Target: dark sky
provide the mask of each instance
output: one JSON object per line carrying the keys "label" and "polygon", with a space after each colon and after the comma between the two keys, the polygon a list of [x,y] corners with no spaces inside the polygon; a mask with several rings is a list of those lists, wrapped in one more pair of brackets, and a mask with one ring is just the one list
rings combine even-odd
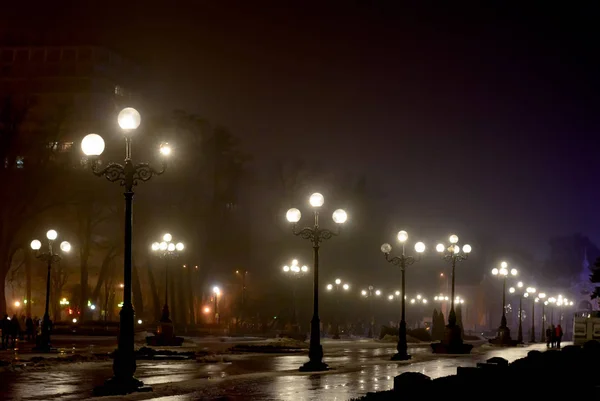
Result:
{"label": "dark sky", "polygon": [[[144,66],[153,82],[146,92],[165,109],[183,108],[226,126],[243,139],[245,148],[254,154],[258,171],[276,158],[327,159],[334,170],[348,170],[366,175],[369,182],[389,193],[381,208],[389,214],[391,232],[380,234],[385,237],[404,224],[429,235],[455,230],[469,237],[486,233],[532,249],[541,256],[549,236],[583,232],[599,243],[597,140],[598,132],[599,80],[598,9],[568,6],[522,9],[522,5],[480,8],[398,6],[396,1],[323,2],[297,1],[242,1],[184,2],[174,1],[85,2],[62,8],[53,3],[33,17],[30,8],[25,23],[65,35],[65,41],[90,39],[117,49]],[[13,23],[23,26],[24,22],[6,12]]]}

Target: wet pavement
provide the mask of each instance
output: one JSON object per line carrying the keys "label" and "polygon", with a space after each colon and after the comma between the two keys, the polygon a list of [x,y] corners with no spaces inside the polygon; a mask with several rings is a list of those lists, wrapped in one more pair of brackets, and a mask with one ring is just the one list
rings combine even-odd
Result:
{"label": "wet pavement", "polygon": [[[392,389],[394,376],[407,371],[418,371],[433,378],[455,374],[457,366],[472,366],[493,356],[500,356],[510,361],[523,357],[532,349],[545,349],[544,345],[501,349],[485,346],[476,347],[471,355],[462,356],[432,355],[428,346],[408,348],[414,360],[402,362],[392,362],[388,360],[395,350],[393,344],[384,344],[369,342],[337,342],[327,341],[324,345],[326,362],[334,369],[320,374],[298,373],[297,368],[307,360],[306,354],[280,355],[249,354],[227,356],[228,362],[220,363],[204,363],[184,361],[138,361],[137,377],[153,387],[153,392],[133,394],[123,397],[104,397],[103,400],[129,399],[134,400],[153,399],[167,401],[224,399],[235,400],[347,400],[370,392]],[[112,374],[111,362],[85,362],[81,363],[60,364],[18,372],[1,372],[3,385],[0,399],[13,400],[80,400],[90,398],[93,387],[100,384]]]}

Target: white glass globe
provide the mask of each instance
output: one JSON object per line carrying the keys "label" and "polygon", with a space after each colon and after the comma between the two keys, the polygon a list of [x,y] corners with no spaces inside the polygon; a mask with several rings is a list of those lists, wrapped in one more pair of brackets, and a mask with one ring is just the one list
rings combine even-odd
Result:
{"label": "white glass globe", "polygon": [[175,248],[175,244],[171,243],[169,243],[167,249],[170,253],[171,252],[175,251],[176,247]]}
{"label": "white glass globe", "polygon": [[168,243],[163,241],[159,244],[159,248],[162,252],[163,251],[167,250],[168,246]]}
{"label": "white glass globe", "polygon": [[343,287],[344,290],[348,290],[349,289],[349,285],[348,284],[344,284]]}
{"label": "white glass globe", "polygon": [[398,296],[400,296],[400,291],[395,291],[395,295]]}
{"label": "white glass globe", "polygon": [[519,273],[518,272],[516,268],[512,268],[514,269],[511,269],[510,274],[511,272],[511,275],[515,276]]}
{"label": "white glass globe", "polygon": [[335,279],[335,284],[337,285],[341,284],[341,279],[337,278],[339,279]]}
{"label": "white glass globe", "polygon": [[499,272],[500,272],[500,275],[507,276],[508,274],[508,270],[505,268],[501,268]]}
{"label": "white glass globe", "polygon": [[460,246],[459,246],[455,244],[451,247],[453,247],[453,251],[456,255],[457,254],[460,252]]}
{"label": "white glass globe", "polygon": [[506,268],[508,267],[508,263],[504,261],[502,261],[501,264],[501,268]]}
{"label": "white glass globe", "polygon": [[514,287],[510,287],[509,289],[509,293],[511,293],[511,294],[515,292],[515,288]]}
{"label": "white glass globe", "polygon": [[180,242],[175,245],[175,249],[178,251],[182,251],[184,248],[184,244]]}
{"label": "white glass globe", "polygon": [[440,243],[436,245],[436,251],[441,253],[445,251],[445,245]]}
{"label": "white glass globe", "polygon": [[301,269],[302,271],[303,272],[308,272],[308,267],[304,265],[304,267],[303,265]]}
{"label": "white glass globe", "polygon": [[523,295],[523,297],[528,298],[529,297],[529,293],[525,292]]}
{"label": "white glass globe", "polygon": [[87,135],[83,138],[81,144],[81,148],[83,152],[86,156],[98,156],[102,154],[105,148],[105,143],[102,137],[97,134],[92,133]]}
{"label": "white glass globe", "polygon": [[152,243],[151,247],[152,251],[156,251],[159,250],[160,246],[161,245],[157,242],[153,242],[155,243]]}
{"label": "white glass globe", "polygon": [[32,241],[30,245],[33,250],[39,250],[41,247],[41,242],[38,240],[36,239]]}
{"label": "white glass globe", "polygon": [[301,211],[296,208],[292,208],[288,210],[286,214],[286,219],[291,223],[296,223],[300,220],[301,216]]}
{"label": "white glass globe", "polygon": [[380,290],[376,290],[375,293],[376,296],[380,296],[381,295],[381,291]]}
{"label": "white glass globe", "polygon": [[220,290],[218,286],[214,286],[213,289],[213,294],[214,292],[217,296],[218,295],[220,294]]}
{"label": "white glass globe", "polygon": [[463,247],[463,251],[465,254],[469,254],[471,252],[472,248],[469,244],[465,244]]}
{"label": "white glass globe", "polygon": [[291,267],[291,270],[296,273],[298,273],[300,270],[299,266],[295,265]]}
{"label": "white glass globe", "polygon": [[544,293],[539,293],[538,296],[541,300],[542,299],[546,298],[546,294]]}
{"label": "white glass globe", "polygon": [[298,261],[297,259],[293,259],[292,262],[292,264],[293,266],[298,265]]}
{"label": "white glass globe", "polygon": [[492,274],[494,275],[498,275],[499,273],[499,269],[495,268],[492,269]]}
{"label": "white glass globe", "polygon": [[361,293],[362,296],[366,296],[367,295],[367,291],[366,290],[362,290]]}
{"label": "white glass globe", "polygon": [[408,234],[406,231],[402,230],[398,232],[397,237],[398,241],[403,243],[404,242],[408,239]]}
{"label": "white glass globe", "polygon": [[528,287],[526,291],[529,293],[536,293],[536,288],[532,287]]}
{"label": "white glass globe", "polygon": [[168,242],[170,242],[172,239],[172,235],[169,233],[167,233],[163,235],[163,241]]}
{"label": "white glass globe", "polygon": [[322,194],[318,193],[314,193],[310,196],[309,201],[310,205],[314,207],[321,207],[324,203],[324,198]]}
{"label": "white glass globe", "polygon": [[286,265],[284,267],[283,265],[283,270],[284,272],[288,272],[290,271],[290,267]]}
{"label": "white glass globe", "polygon": [[330,290],[328,291],[332,290],[333,286],[332,284],[328,284],[326,288],[328,289],[326,290]]}
{"label": "white glass globe", "polygon": [[119,126],[124,130],[129,131],[134,130],[138,128],[141,122],[141,117],[138,111],[133,108],[129,107],[124,109],[119,113],[117,118]]}
{"label": "white glass globe", "polygon": [[71,250],[71,246],[69,242],[65,241],[64,241],[60,243],[60,248],[63,252],[67,253]]}
{"label": "white glass globe", "polygon": [[333,213],[332,218],[336,224],[342,224],[346,222],[347,218],[347,213],[342,209],[338,209]]}
{"label": "white glass globe", "polygon": [[387,254],[391,252],[392,248],[390,244],[386,243],[384,243],[380,248],[382,252]]}
{"label": "white glass globe", "polygon": [[427,299],[423,299],[422,302],[423,304],[427,304],[428,303]]}
{"label": "white glass globe", "polygon": [[47,230],[46,237],[50,240],[54,240],[56,239],[58,234],[57,233],[55,230],[49,230],[48,232]]}
{"label": "white glass globe", "polygon": [[517,284],[518,289],[519,288],[522,288],[524,284],[522,284],[524,283],[519,281]]}
{"label": "white glass globe", "polygon": [[457,237],[459,236],[452,234],[449,238],[449,242],[453,244],[459,243],[458,242],[459,238]]}
{"label": "white glass globe", "polygon": [[422,242],[417,242],[415,245],[415,251],[419,253],[423,253],[425,250],[425,244]]}
{"label": "white glass globe", "polygon": [[390,301],[394,299],[394,295],[390,295],[392,294],[388,295],[388,298]]}
{"label": "white glass globe", "polygon": [[165,156],[169,156],[171,153],[172,149],[168,143],[162,143],[160,146],[159,150],[162,155]]}

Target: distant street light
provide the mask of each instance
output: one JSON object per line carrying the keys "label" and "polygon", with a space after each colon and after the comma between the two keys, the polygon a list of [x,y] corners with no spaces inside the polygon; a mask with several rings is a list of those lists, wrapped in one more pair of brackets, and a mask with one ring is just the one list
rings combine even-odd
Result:
{"label": "distant street light", "polygon": [[373,338],[374,328],[375,322],[375,318],[372,312],[372,297],[378,297],[382,294],[380,290],[375,290],[373,286],[369,285],[366,291],[362,289],[361,294],[363,297],[368,299],[369,313],[369,323],[368,338]]}
{"label": "distant street light", "polygon": [[524,296],[526,298],[531,298],[532,314],[532,321],[530,337],[530,343],[535,343],[535,303],[539,302],[539,298],[535,297],[535,292],[536,294],[537,290],[535,287],[527,287]]}
{"label": "distant street light", "polygon": [[414,247],[418,257],[408,256],[405,251],[405,244],[408,239],[408,233],[402,229],[397,235],[397,239],[401,243],[402,249],[400,256],[389,257],[392,247],[389,243],[384,243],[380,249],[384,253],[386,261],[396,266],[400,266],[401,274],[401,319],[399,325],[399,331],[397,347],[397,353],[392,356],[391,360],[407,360],[412,357],[407,352],[406,323],[406,297],[403,295],[406,294],[405,275],[407,266],[411,265],[420,259],[420,255],[425,251],[425,244],[422,242],[417,242]]}
{"label": "distant street light", "polygon": [[545,322],[546,318],[545,313],[545,306],[547,305],[547,301],[544,301],[546,297],[546,294],[542,292],[539,292],[537,298],[540,300],[542,308],[542,319],[541,336],[541,340],[542,344],[546,340],[545,335]]}
{"label": "distant street light", "polygon": [[220,323],[220,318],[218,310],[218,298],[220,294],[221,296],[221,291],[219,287],[214,285],[213,289],[214,299],[214,320],[217,325]]}
{"label": "distant street light", "polygon": [[[124,270],[124,299],[120,314],[118,342],[118,348],[115,354],[113,368],[114,377],[105,382],[103,386],[96,387],[94,391],[96,395],[112,395],[125,394],[142,390],[149,390],[149,387],[143,388],[143,382],[135,378],[136,364],[134,341],[135,314],[132,303],[132,203],[134,194],[133,188],[140,181],[149,181],[153,176],[163,174],[167,165],[164,158],[161,171],[154,170],[148,163],[134,164],[131,157],[131,139],[141,122],[141,117],[137,110],[129,107],[122,110],[119,114],[117,120],[125,138],[125,160],[123,165],[116,163],[108,163],[105,167],[101,168],[97,158],[103,153],[105,146],[104,140],[98,134],[88,134],[82,141],[81,146],[83,153],[90,158],[92,171],[96,176],[103,177],[112,182],[117,182],[125,188]],[[172,152],[167,143],[160,146],[160,153],[166,157]]]}
{"label": "distant street light", "polygon": [[[47,251],[40,251],[42,245],[41,241],[36,239],[31,242],[30,246],[35,252],[35,257],[47,263],[46,299],[45,300],[45,311],[42,323],[41,334],[37,339],[35,350],[39,352],[49,352],[53,350],[50,339],[50,330],[51,322],[49,316],[49,302],[50,292],[51,272],[52,264],[60,261],[62,256],[54,251],[53,245],[59,234],[54,230],[50,230],[45,234],[48,241],[47,246]],[[64,253],[68,253],[71,249],[70,242],[64,241],[60,243],[60,250]]]}
{"label": "distant street light", "polygon": [[527,292],[523,293],[522,289],[524,285],[520,280],[517,284],[517,288],[511,287],[509,289],[509,293],[513,294],[516,292],[519,297],[519,302],[518,317],[519,321],[517,342],[521,344],[523,343],[522,322],[522,301],[524,296],[527,297],[530,295]]}
{"label": "distant street light", "polygon": [[283,266],[283,272],[288,276],[292,278],[292,318],[291,324],[293,331],[298,332],[300,331],[300,327],[297,321],[296,291],[296,280],[301,277],[305,275],[309,272],[309,268],[305,265],[300,266],[297,259],[292,260],[290,267],[287,265]]}
{"label": "distant street light", "polygon": [[296,226],[302,216],[300,210],[293,208],[288,210],[286,216],[287,220],[293,224],[293,234],[311,242],[313,249],[313,316],[311,322],[311,331],[309,353],[309,361],[300,367],[300,371],[319,371],[328,370],[328,365],[323,362],[323,350],[320,341],[320,329],[319,306],[318,302],[319,296],[319,251],[321,242],[339,234],[340,227],[347,219],[347,215],[344,210],[338,209],[333,213],[332,217],[337,226],[337,231],[333,231],[319,227],[319,211],[324,203],[324,197],[319,193],[315,193],[310,196],[309,201],[314,210],[314,225],[297,230]]}
{"label": "distant street light", "polygon": [[492,274],[502,279],[503,280],[502,301],[502,312],[501,323],[497,333],[497,336],[494,342],[500,345],[513,345],[513,341],[510,335],[510,330],[507,326],[506,311],[506,280],[509,275],[513,276],[517,276],[518,272],[517,269],[513,268],[509,270],[507,261],[501,261],[500,269],[496,268],[492,269]]}
{"label": "distant street light", "polygon": [[332,339],[340,339],[339,328],[339,322],[340,318],[339,316],[341,312],[340,307],[340,297],[339,293],[341,288],[345,291],[349,291],[350,287],[348,283],[343,283],[341,279],[338,278],[334,280],[335,285],[331,284],[327,284],[326,289],[329,291],[335,290],[336,294],[336,314],[334,327],[334,331]]}
{"label": "distant street light", "polygon": [[448,316],[448,325],[446,329],[449,334],[444,336],[445,340],[440,345],[432,344],[435,353],[469,353],[472,347],[467,346],[463,343],[461,329],[456,323],[457,322],[455,308],[456,297],[455,292],[456,262],[467,260],[473,248],[468,244],[464,244],[462,248],[458,245],[459,239],[457,235],[453,234],[449,236],[449,247],[442,243],[436,244],[436,251],[441,254],[442,259],[450,262],[452,267],[451,278],[451,293],[450,298],[451,304]]}
{"label": "distant street light", "polygon": [[170,338],[173,334],[173,328],[169,310],[168,303],[168,283],[169,261],[173,260],[179,257],[179,255],[185,248],[184,244],[180,242],[176,243],[171,242],[172,240],[172,236],[169,232],[163,235],[161,242],[156,242],[152,243],[151,248],[152,251],[165,261],[165,300],[160,321],[161,323],[165,323],[164,328],[167,332],[162,329],[160,333]]}

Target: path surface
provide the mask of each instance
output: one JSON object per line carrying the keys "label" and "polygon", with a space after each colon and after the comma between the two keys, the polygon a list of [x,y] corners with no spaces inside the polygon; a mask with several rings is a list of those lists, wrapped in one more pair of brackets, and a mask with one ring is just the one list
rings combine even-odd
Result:
{"label": "path surface", "polygon": [[[285,355],[231,355],[226,363],[213,363],[154,361],[139,361],[137,375],[144,383],[153,387],[154,392],[133,394],[123,397],[106,397],[101,400],[125,399],[130,400],[157,399],[162,401],[205,400],[217,399],[224,400],[346,400],[374,391],[392,389],[394,376],[406,371],[418,371],[433,378],[455,374],[457,366],[472,366],[493,356],[501,356],[511,361],[524,356],[532,349],[545,349],[544,345],[503,349],[493,348],[486,345],[474,349],[473,354],[466,356],[439,356],[431,354],[429,347],[412,347],[408,349],[414,360],[406,362],[392,362],[388,360],[395,350],[393,345],[361,341],[324,341],[325,360],[334,370],[320,374],[310,374],[298,373],[297,368],[308,359],[305,354]],[[2,390],[1,399],[12,400],[81,400],[91,398],[91,389],[111,375],[111,362],[87,362],[81,363],[61,364],[19,372],[2,373]]]}

